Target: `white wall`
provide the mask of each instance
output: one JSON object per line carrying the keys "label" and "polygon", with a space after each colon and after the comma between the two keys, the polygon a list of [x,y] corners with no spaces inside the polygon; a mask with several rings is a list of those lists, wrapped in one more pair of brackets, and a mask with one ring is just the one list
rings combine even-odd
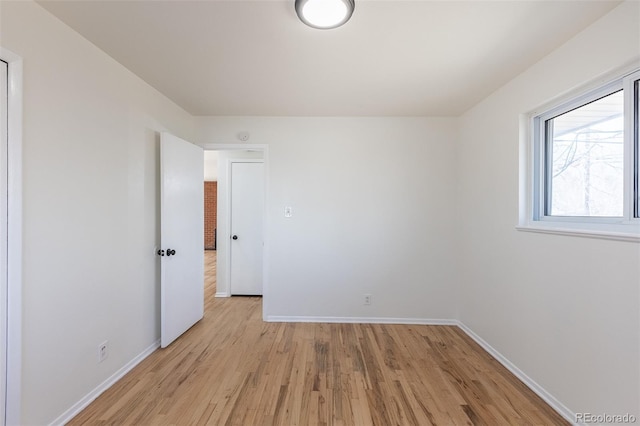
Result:
{"label": "white wall", "polygon": [[640,416],[640,244],[520,232],[515,229],[518,219],[519,114],[527,112],[561,94],[629,61],[640,54],[640,2],[626,2],[465,114],[460,120],[460,140],[457,159],[460,178],[458,197],[459,240],[458,255],[466,265],[462,274],[460,319],[573,412],[620,414],[631,413]]}
{"label": "white wall", "polygon": [[[192,137],[193,118],[33,2],[1,2],[0,44],[24,58],[24,265],[22,424],[37,425],[50,423],[159,338],[159,296],[157,262],[151,249],[158,243],[158,132],[166,129],[184,138]],[[97,364],[97,345],[105,340],[109,340],[109,358]]]}
{"label": "white wall", "polygon": [[218,177],[219,173],[218,168],[218,151],[204,151],[204,177],[205,181],[218,181]]}
{"label": "white wall", "polygon": [[[402,118],[321,118],[199,117],[197,121],[198,143],[230,143],[239,130],[251,130],[251,143],[268,145],[266,228],[268,263],[264,317],[321,317],[453,319],[455,311],[455,291],[451,273],[455,268],[452,214],[455,194],[454,153],[455,123],[454,119]],[[294,218],[284,219],[283,206],[293,206]],[[372,305],[363,306],[364,293],[372,294]]]}

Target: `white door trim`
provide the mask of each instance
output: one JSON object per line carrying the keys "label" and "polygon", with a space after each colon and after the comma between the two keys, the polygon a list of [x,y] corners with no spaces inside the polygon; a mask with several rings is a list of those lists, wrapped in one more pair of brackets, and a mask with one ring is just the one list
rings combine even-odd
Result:
{"label": "white door trim", "polygon": [[21,57],[6,49],[0,47],[0,58],[9,64],[8,71],[8,180],[7,196],[8,206],[8,214],[7,293],[7,304],[6,317],[7,327],[6,402],[6,417],[5,421],[7,425],[20,424],[21,401],[22,311],[22,149],[23,95],[23,62]]}
{"label": "white door trim", "polygon": [[[205,150],[214,151],[237,150],[251,150],[260,151],[263,153],[264,173],[264,198],[263,231],[264,235],[263,256],[263,295],[262,299],[263,315],[263,320],[266,320],[270,312],[269,307],[270,300],[269,295],[268,269],[269,267],[269,247],[270,233],[268,216],[269,218],[269,152],[267,144],[240,144],[234,143],[228,144],[207,143],[199,145]],[[218,235],[219,239],[225,237]],[[227,275],[227,283],[229,278]],[[229,266],[226,270],[229,271]]]}

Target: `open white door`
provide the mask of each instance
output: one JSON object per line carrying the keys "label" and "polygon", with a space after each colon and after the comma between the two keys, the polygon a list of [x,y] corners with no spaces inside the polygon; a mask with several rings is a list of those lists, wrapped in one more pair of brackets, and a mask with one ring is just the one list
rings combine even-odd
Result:
{"label": "open white door", "polygon": [[231,229],[230,260],[230,289],[232,295],[263,295],[263,225],[264,203],[264,165],[263,161],[238,160],[230,162],[231,184],[231,210],[230,215]]}
{"label": "open white door", "polygon": [[204,156],[202,148],[180,139],[168,133],[161,133],[161,245],[159,253],[161,260],[161,347],[166,347],[203,317],[204,307],[204,251],[203,247],[204,217]]}

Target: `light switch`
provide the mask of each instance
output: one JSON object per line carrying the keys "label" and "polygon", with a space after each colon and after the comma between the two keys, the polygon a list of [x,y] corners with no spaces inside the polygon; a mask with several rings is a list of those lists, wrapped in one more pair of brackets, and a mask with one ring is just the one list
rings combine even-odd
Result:
{"label": "light switch", "polygon": [[292,207],[290,206],[286,206],[284,209],[284,216],[287,218],[291,218],[292,216]]}

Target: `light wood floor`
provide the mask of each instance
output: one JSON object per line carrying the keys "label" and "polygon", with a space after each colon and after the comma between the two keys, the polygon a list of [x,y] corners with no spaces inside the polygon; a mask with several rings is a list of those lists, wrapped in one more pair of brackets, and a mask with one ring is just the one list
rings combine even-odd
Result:
{"label": "light wood floor", "polygon": [[166,349],[157,350],[72,420],[69,425],[137,424],[147,425],[362,425],[564,425],[565,421],[495,360],[455,326],[436,326],[348,324],[263,323],[260,297],[215,298],[215,252],[206,251],[206,303],[204,319]]}

